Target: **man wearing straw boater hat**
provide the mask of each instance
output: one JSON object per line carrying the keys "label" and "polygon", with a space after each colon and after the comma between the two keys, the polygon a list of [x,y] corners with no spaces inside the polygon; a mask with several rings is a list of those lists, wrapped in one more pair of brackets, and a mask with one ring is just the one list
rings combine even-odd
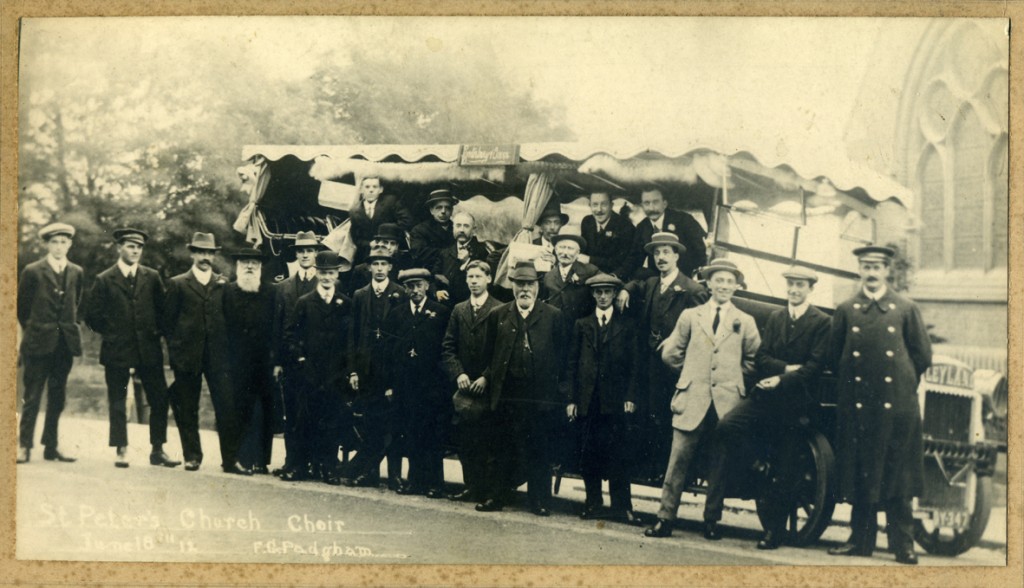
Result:
{"label": "man wearing straw boater hat", "polygon": [[42,440],[45,461],[74,462],[75,458],[70,457],[58,450],[58,430],[59,418],[64,407],[66,385],[74,357],[82,354],[80,329],[77,323],[77,313],[83,291],[83,269],[66,258],[76,230],[67,223],[53,223],[42,228],[38,233],[47,251],[46,257],[25,266],[18,282],[17,319],[23,331],[20,354],[24,367],[24,397],[21,414],[17,463],[29,462],[37,418],[44,387],[47,391],[47,405]]}
{"label": "man wearing straw boater hat", "polygon": [[300,367],[285,341],[285,329],[292,319],[293,311],[299,298],[317,287],[315,263],[317,252],[327,249],[311,231],[296,233],[295,241],[289,245],[298,266],[295,272],[275,286],[275,301],[273,327],[273,337],[275,348],[273,373],[280,385],[280,394],[275,392],[275,403],[281,406],[274,411],[283,416],[285,449],[286,455],[284,466],[273,473],[286,481],[295,481],[308,477],[310,461],[303,431],[298,429],[299,413],[305,410]]}
{"label": "man wearing straw boater hat", "polygon": [[157,270],[141,265],[140,260],[149,237],[144,231],[132,228],[121,228],[112,232],[117,246],[118,258],[115,264],[98,275],[83,306],[86,324],[101,336],[100,362],[104,367],[108,393],[110,426],[109,445],[116,448],[116,467],[129,467],[126,400],[128,385],[132,368],[141,382],[150,407],[149,427],[151,447],[150,464],[171,467],[181,465],[180,461],[171,460],[163,449],[166,437],[169,402],[158,322],[163,312],[165,291],[163,282]]}
{"label": "man wearing straw boater hat", "polygon": [[414,264],[418,267],[425,268],[433,268],[438,262],[441,250],[454,244],[455,240],[451,219],[454,207],[457,201],[446,188],[431,191],[425,203],[425,209],[430,213],[430,218],[414,226],[410,231],[410,250]]}
{"label": "man wearing straw boater hat", "polygon": [[851,534],[846,544],[828,550],[831,555],[870,557],[874,551],[877,533],[877,511],[885,509],[889,549],[899,563],[915,565],[917,560],[913,544],[912,498],[921,494],[923,487],[923,445],[920,409],[916,391],[921,376],[932,363],[932,351],[926,327],[916,303],[891,290],[887,283],[895,250],[888,247],[866,246],[853,250],[858,259],[860,288],[855,295],[838,306],[832,318],[830,357],[837,374],[837,458],[840,498],[852,503]]}
{"label": "man wearing straw boater hat", "polygon": [[172,403],[177,403],[178,409],[175,414],[181,436],[186,471],[197,471],[203,459],[199,430],[199,408],[202,379],[206,379],[215,413],[216,427],[220,444],[221,466],[226,473],[242,473],[236,466],[235,454],[238,441],[238,422],[227,374],[227,339],[224,320],[223,297],[227,279],[213,271],[213,261],[219,248],[212,233],[196,232],[188,246],[193,263],[191,269],[169,280],[164,312],[163,330],[166,337],[174,380],[169,392]]}
{"label": "man wearing straw boater hat", "polygon": [[[701,277],[708,281],[712,297],[705,305],[683,311],[672,332],[661,346],[662,360],[679,375],[671,402],[673,434],[671,451],[666,471],[657,523],[645,531],[647,537],[667,537],[671,534],[690,465],[698,446],[712,435],[718,422],[746,400],[745,378],[754,373],[754,361],[761,340],[753,317],[736,308],[731,301],[733,294],[743,282],[743,274],[733,262],[720,258],[700,270]],[[715,511],[705,506],[703,536],[709,540],[721,539]]]}

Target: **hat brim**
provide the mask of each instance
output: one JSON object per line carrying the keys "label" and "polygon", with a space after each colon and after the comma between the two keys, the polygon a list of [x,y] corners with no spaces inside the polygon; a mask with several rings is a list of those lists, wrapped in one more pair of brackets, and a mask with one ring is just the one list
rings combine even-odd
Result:
{"label": "hat brim", "polygon": [[686,247],[682,243],[666,242],[652,242],[645,245],[644,247],[645,253],[652,254],[657,247],[666,246],[673,247],[680,255],[686,252]]}
{"label": "hat brim", "polygon": [[304,248],[309,247],[314,248],[320,250],[325,250],[329,248],[320,242],[312,243],[306,243],[292,243],[287,246],[291,249]]}
{"label": "hat brim", "polygon": [[380,255],[369,255],[364,260],[366,264],[370,264],[374,261],[385,261],[393,265],[395,262],[394,258],[390,256]]}
{"label": "hat brim", "polygon": [[560,241],[570,240],[576,242],[579,246],[581,250],[586,248],[587,244],[586,240],[582,236],[570,234],[564,235],[557,235],[551,239],[552,245],[557,245]]}
{"label": "hat brim", "polygon": [[186,247],[191,251],[220,251],[223,247],[216,246],[212,247],[198,246],[190,244]]}
{"label": "hat brim", "polygon": [[565,225],[569,223],[569,218],[567,214],[563,213],[558,213],[557,215],[553,213],[549,213],[541,216],[537,221],[538,225],[548,218],[552,218],[556,216],[561,220],[561,224]]}
{"label": "hat brim", "polygon": [[508,279],[513,282],[536,282],[540,281],[540,276],[536,274],[532,274],[528,276],[517,275],[510,275]]}
{"label": "hat brim", "polygon": [[436,196],[427,199],[424,204],[429,209],[435,204],[439,202],[448,202],[454,206],[458,203],[458,200],[452,196]]}
{"label": "hat brim", "polygon": [[721,272],[728,272],[734,275],[739,283],[744,283],[744,276],[742,271],[732,267],[720,265],[710,265],[700,270],[700,275],[702,279],[707,280],[716,273]]}

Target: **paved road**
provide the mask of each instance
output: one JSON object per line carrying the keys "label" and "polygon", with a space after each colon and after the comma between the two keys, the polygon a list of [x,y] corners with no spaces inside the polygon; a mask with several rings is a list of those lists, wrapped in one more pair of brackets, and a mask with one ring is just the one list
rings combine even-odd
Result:
{"label": "paved road", "polygon": [[[500,513],[476,513],[470,504],[403,496],[377,489],[333,487],[313,482],[285,483],[269,476],[243,477],[223,474],[210,459],[198,473],[150,466],[139,448],[129,469],[113,468],[113,451],[103,446],[106,425],[102,420],[62,419],[62,447],[80,458],[75,464],[57,464],[36,459],[17,468],[18,486],[17,558],[22,559],[308,563],[463,563],[736,565],[795,564],[826,565],[841,563],[824,553],[827,546],[843,539],[849,531],[840,525],[830,528],[823,543],[807,549],[786,548],[764,553],[753,548],[759,529],[756,516],[740,503],[725,514],[726,539],[712,544],[699,536],[700,499],[690,496],[680,512],[684,520],[672,539],[653,540],[642,537],[641,529],[617,523],[584,522],[573,516],[582,499],[581,482],[565,480],[552,517],[543,519],[515,507]],[[921,557],[924,565],[1003,565],[1006,548],[978,548],[956,559]],[[656,507],[654,489],[637,489],[636,507],[651,516]],[[843,565],[895,565],[884,552],[873,559],[844,558]],[[216,435],[204,430],[203,440],[207,455],[216,456]],[[449,481],[459,478],[457,463],[445,464]],[[146,439],[144,428],[131,424],[131,439]]]}

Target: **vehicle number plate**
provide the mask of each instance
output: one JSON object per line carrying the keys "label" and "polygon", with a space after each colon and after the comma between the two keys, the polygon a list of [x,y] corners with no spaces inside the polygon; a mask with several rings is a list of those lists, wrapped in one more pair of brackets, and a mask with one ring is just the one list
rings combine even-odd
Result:
{"label": "vehicle number plate", "polygon": [[932,519],[936,527],[945,528],[950,528],[960,530],[966,529],[969,525],[970,521],[970,513],[962,510],[956,511],[933,511],[932,515]]}

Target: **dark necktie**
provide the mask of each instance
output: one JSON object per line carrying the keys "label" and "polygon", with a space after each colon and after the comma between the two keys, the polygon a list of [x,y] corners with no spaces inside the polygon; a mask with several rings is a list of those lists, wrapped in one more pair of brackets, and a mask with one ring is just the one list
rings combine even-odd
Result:
{"label": "dark necktie", "polygon": [[720,313],[721,307],[716,307],[716,312],[712,327],[714,334],[717,334],[717,330],[719,326],[720,322]]}
{"label": "dark necktie", "polygon": [[135,272],[130,272],[127,278],[129,289],[134,291],[136,283],[136,276]]}

